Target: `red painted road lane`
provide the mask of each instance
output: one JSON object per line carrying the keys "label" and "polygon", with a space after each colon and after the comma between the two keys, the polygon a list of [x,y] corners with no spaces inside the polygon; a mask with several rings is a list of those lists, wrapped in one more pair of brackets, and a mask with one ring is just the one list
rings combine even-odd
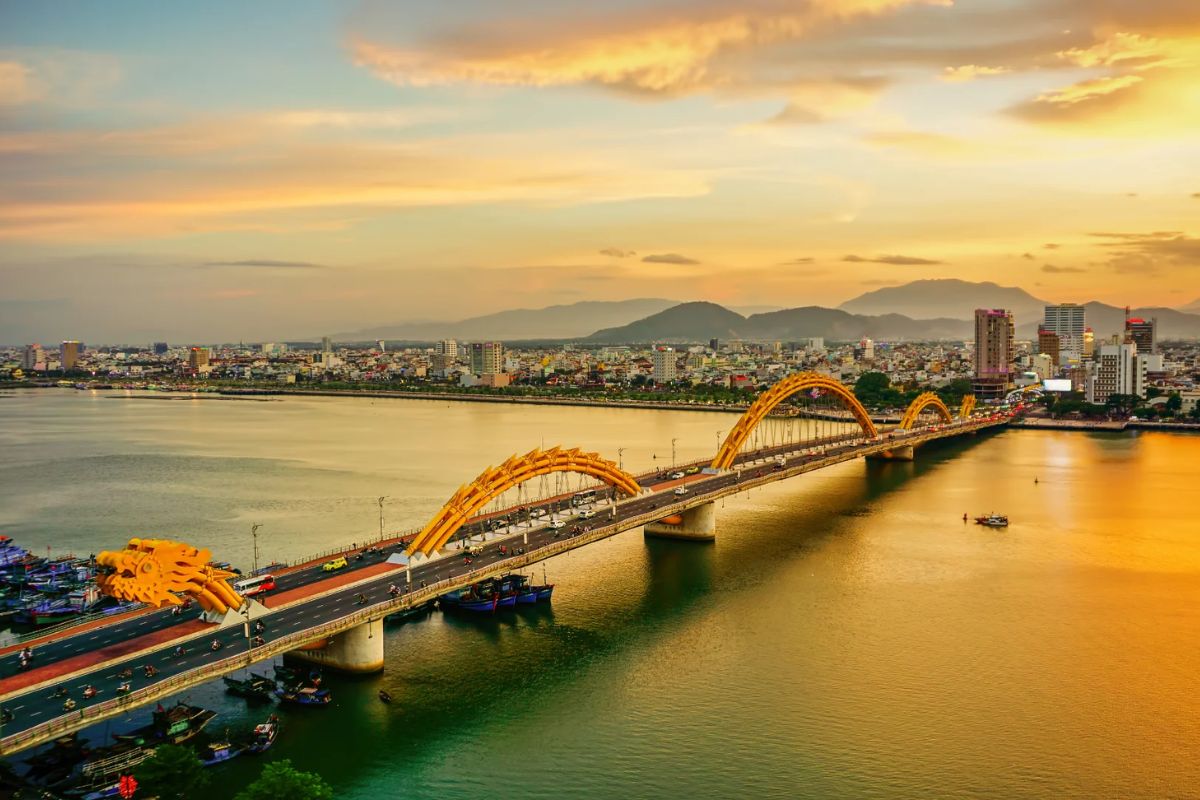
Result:
{"label": "red painted road lane", "polygon": [[0,681],[0,696],[13,692],[115,659],[120,658],[163,643],[207,629],[211,625],[197,620],[193,620],[96,650],[85,652],[42,667],[35,667]]}

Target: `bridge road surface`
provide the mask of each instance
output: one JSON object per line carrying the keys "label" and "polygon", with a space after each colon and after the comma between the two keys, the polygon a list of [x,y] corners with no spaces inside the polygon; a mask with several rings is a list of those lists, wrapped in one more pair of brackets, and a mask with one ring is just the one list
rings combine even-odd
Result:
{"label": "bridge road surface", "polygon": [[[35,655],[32,668],[40,668],[62,660],[122,643],[136,637],[151,634],[196,620],[198,615],[193,612],[173,616],[170,607],[128,617],[112,624],[93,626],[81,625],[79,630],[67,629],[59,637],[47,642],[31,644]],[[320,561],[276,576],[277,593],[308,585],[330,577],[330,573],[324,572]],[[738,463],[794,450],[799,446],[821,446],[856,437],[858,433],[848,433],[835,436],[787,444],[739,455]],[[0,677],[18,674],[20,647],[15,645],[11,651],[0,657]],[[348,557],[348,571],[354,571],[386,561],[388,552],[363,553],[361,561]],[[638,481],[645,489],[671,481],[668,474],[677,468],[671,467],[654,474],[642,476]],[[458,534],[459,539],[486,532],[487,520],[465,524]],[[540,509],[548,513],[562,498],[527,505],[529,509]],[[354,553],[356,548],[346,547],[346,553]],[[682,464],[679,469],[688,468],[691,464]]]}
{"label": "bridge road surface", "polygon": [[[174,655],[175,645],[156,646],[104,667],[81,670],[65,677],[61,685],[66,685],[77,705],[71,713],[116,697],[115,689],[122,680],[117,674],[127,667],[133,671],[132,687],[136,690],[198,667],[249,649],[242,626],[235,626],[190,640],[181,656]],[[367,582],[336,589],[322,596],[295,602],[260,618],[268,628],[262,635],[268,642],[283,635],[342,619],[365,609],[354,601],[359,592],[368,598],[367,609],[392,600],[387,591],[390,584],[404,585],[402,566]],[[689,489],[686,499],[657,491],[621,501],[598,512],[591,524],[607,526],[648,513],[661,506],[680,501],[704,502],[704,496],[775,471],[769,462],[752,469],[709,474],[701,473],[665,483],[687,485]],[[45,687],[6,697],[3,706],[14,714],[13,720],[3,725],[3,735],[10,736],[66,714],[60,698],[50,698],[51,689]],[[413,586],[462,574],[467,569],[461,559],[449,556],[412,567]],[[789,468],[855,451],[862,445],[882,444],[855,437],[843,443],[825,446],[821,452],[789,457]],[[570,537],[569,528],[554,530],[548,527],[528,529],[527,555]],[[472,570],[501,562],[511,557],[500,555],[494,539],[482,554],[472,560]],[[887,443],[899,446],[913,435],[928,433],[928,429],[897,436]],[[148,663],[159,669],[155,678],[145,679],[140,669]],[[81,691],[89,684],[98,690],[96,697],[84,702]],[[789,444],[790,452],[808,451],[808,443]],[[209,649],[213,639],[223,644],[219,651]],[[770,457],[765,451],[757,451],[757,458]],[[514,539],[526,532],[521,531],[504,538]],[[947,425],[949,437],[957,426]]]}

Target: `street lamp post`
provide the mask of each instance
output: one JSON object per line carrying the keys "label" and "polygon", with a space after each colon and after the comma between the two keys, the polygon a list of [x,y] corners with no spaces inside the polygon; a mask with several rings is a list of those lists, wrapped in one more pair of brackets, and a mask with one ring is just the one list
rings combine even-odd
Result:
{"label": "street lamp post", "polygon": [[623,455],[625,448],[618,448],[618,461],[619,459],[618,467],[623,470]]}
{"label": "street lamp post", "polygon": [[671,441],[672,449],[672,468],[674,468],[676,464],[676,445],[677,439],[673,437]]}
{"label": "street lamp post", "polygon": [[717,451],[720,452],[721,442],[721,437],[724,431],[716,431],[716,437]]}
{"label": "street lamp post", "polygon": [[256,575],[258,570],[257,530],[261,527],[261,524],[254,523],[252,527],[253,557],[252,555],[252,575]]}
{"label": "street lamp post", "polygon": [[378,496],[379,514],[379,537],[381,541],[384,537],[384,502],[386,498],[383,496]]}

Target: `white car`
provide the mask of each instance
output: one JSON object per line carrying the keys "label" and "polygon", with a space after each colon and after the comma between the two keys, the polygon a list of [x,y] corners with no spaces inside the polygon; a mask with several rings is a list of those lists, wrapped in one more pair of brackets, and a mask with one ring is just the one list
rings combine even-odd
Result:
{"label": "white car", "polygon": [[671,479],[680,479],[686,476],[683,471],[677,471],[670,474],[669,477]]}
{"label": "white car", "polygon": [[560,529],[565,527],[565,522],[561,520],[554,520],[548,525],[552,529]]}
{"label": "white car", "polygon": [[689,492],[686,486],[680,486],[673,490],[674,494],[680,496],[685,495]]}
{"label": "white car", "polygon": [[529,516],[532,518],[539,518],[543,517],[546,513],[544,509],[539,508],[531,509]]}
{"label": "white car", "polygon": [[578,514],[579,519],[588,519],[593,517],[597,514],[594,510],[588,509],[583,509]]}

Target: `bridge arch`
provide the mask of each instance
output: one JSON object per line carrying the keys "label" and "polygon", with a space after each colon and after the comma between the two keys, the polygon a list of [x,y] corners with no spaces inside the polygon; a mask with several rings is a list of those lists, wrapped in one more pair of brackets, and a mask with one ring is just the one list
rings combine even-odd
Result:
{"label": "bridge arch", "polygon": [[855,419],[869,437],[877,436],[878,432],[868,413],[849,388],[829,376],[814,372],[802,372],[791,375],[775,384],[762,393],[744,413],[722,443],[711,466],[717,469],[727,469],[732,466],[739,450],[760,422],[775,408],[793,395],[806,390],[819,389],[838,397],[852,413]]}
{"label": "bridge arch", "polygon": [[933,408],[945,423],[952,422],[954,418],[949,409],[935,392],[925,392],[917,397],[909,406],[899,424],[899,428],[908,430],[912,428],[920,414],[928,408]]}
{"label": "bridge arch", "polygon": [[641,488],[636,479],[612,462],[594,453],[585,453],[578,448],[568,449],[555,447],[548,450],[535,449],[524,455],[514,455],[498,466],[488,468],[473,481],[460,487],[457,491],[414,539],[405,552],[410,555],[418,551],[428,555],[446,544],[462,526],[490,502],[508,490],[531,479],[556,472],[572,472],[596,478],[630,496],[638,494]]}
{"label": "bridge arch", "polygon": [[961,420],[965,420],[969,419],[976,405],[976,397],[972,394],[967,394],[963,398],[959,413],[959,417]]}

